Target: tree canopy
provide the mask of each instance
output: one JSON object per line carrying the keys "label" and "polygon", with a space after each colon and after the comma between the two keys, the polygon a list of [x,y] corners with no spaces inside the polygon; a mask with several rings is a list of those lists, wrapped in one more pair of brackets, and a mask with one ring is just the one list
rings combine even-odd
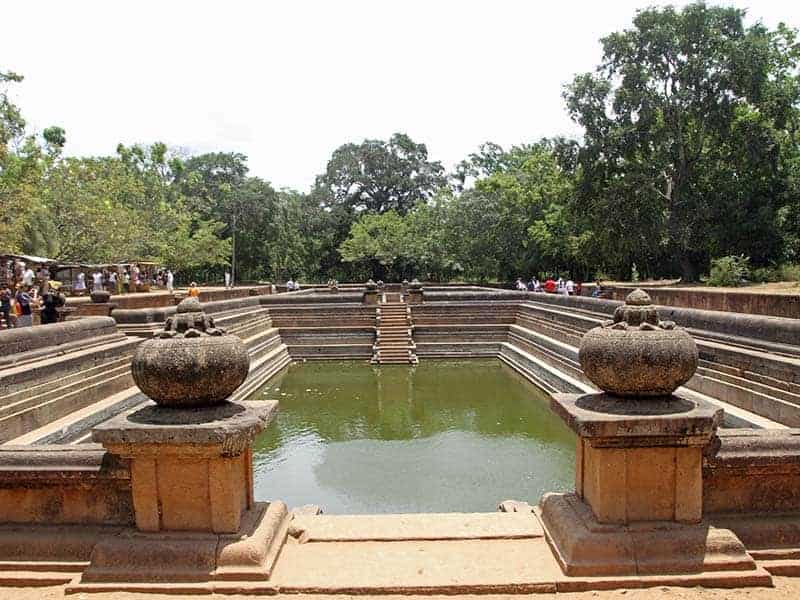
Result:
{"label": "tree canopy", "polygon": [[89,262],[134,258],[158,260],[172,267],[180,279],[218,280],[232,266],[240,279],[387,280],[400,278],[498,280],[562,272],[581,280],[600,275],[628,278],[634,264],[643,275],[696,279],[710,270],[712,260],[727,256],[746,257],[754,267],[772,268],[800,261],[800,50],[796,31],[782,24],[771,30],[759,22],[747,25],[744,10],[695,2],[684,7],[650,8],[636,12],[629,28],[603,37],[597,69],[577,75],[562,89],[566,112],[583,129],[581,137],[526,140],[507,148],[487,141],[448,172],[440,162],[430,159],[426,145],[402,132],[388,138],[346,142],[336,149],[308,192],[279,189],[249,172],[247,155],[232,150],[193,154],[156,142],[149,145],[119,145],[111,156],[67,157],[70,137],[81,135],[55,125],[33,134],[7,91],[24,83],[21,75],[0,68],[0,235],[3,249]]}

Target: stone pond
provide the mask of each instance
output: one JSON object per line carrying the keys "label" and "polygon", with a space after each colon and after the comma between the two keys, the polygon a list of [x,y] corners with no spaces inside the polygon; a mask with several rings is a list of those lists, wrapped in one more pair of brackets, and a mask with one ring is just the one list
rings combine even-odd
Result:
{"label": "stone pond", "polygon": [[295,363],[267,383],[254,397],[280,401],[276,419],[254,443],[255,495],[259,501],[278,496],[292,506],[316,503],[328,514],[489,511],[508,498],[539,498],[545,491],[567,491],[574,480],[575,436],[549,408],[547,395],[498,360],[480,360],[424,362],[415,367],[373,365],[349,361]]}

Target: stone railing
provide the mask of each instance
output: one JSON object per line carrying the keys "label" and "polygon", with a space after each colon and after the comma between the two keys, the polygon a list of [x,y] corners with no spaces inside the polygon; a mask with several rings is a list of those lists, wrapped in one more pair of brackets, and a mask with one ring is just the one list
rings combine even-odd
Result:
{"label": "stone railing", "polygon": [[[770,294],[749,292],[745,289],[737,290],[716,290],[664,287],[657,286],[645,288],[655,303],[664,306],[673,306],[700,310],[721,311],[782,317],[800,319],[800,288],[793,294]],[[615,300],[621,300],[635,288],[630,287],[608,286]]]}
{"label": "stone railing", "polygon": [[127,462],[109,453],[98,444],[85,444],[78,446],[69,445],[23,446],[0,446],[0,523],[108,525],[129,525],[133,523],[133,507],[130,486],[130,472]]}
{"label": "stone railing", "polygon": [[117,333],[115,320],[109,317],[90,317],[83,319],[52,324],[44,326],[19,328],[0,331],[0,367],[5,362],[13,362],[14,357],[22,353],[40,349],[52,352],[54,347],[67,343],[72,343],[101,336],[112,335]]}

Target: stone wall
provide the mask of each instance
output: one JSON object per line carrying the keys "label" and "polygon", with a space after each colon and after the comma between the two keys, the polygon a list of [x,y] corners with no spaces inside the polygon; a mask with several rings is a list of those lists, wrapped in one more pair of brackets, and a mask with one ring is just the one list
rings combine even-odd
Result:
{"label": "stone wall", "polygon": [[130,487],[130,473],[127,463],[108,453],[100,445],[87,444],[80,446],[0,446],[0,523],[127,525],[133,524],[133,511]]}
{"label": "stone wall", "polygon": [[765,513],[777,514],[800,511],[800,430],[793,429],[779,430],[735,430],[720,430],[711,447],[707,449],[703,468],[704,512],[715,514],[736,514]]}
{"label": "stone wall", "polygon": [[[743,313],[800,319],[800,287],[797,294],[766,294],[743,291],[701,290],[687,288],[655,287],[644,288],[655,304],[703,310]],[[610,286],[613,299],[622,301],[635,287]]]}
{"label": "stone wall", "polygon": [[0,366],[13,360],[16,355],[39,349],[52,349],[57,346],[106,335],[112,335],[117,333],[115,320],[109,317],[92,317],[83,319],[52,324],[44,326],[20,328],[0,331]]}

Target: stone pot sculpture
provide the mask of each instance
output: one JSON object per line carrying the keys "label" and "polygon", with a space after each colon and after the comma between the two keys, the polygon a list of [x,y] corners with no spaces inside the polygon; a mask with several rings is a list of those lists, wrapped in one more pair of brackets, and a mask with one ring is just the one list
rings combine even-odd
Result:
{"label": "stone pot sculpture", "polygon": [[146,395],[161,406],[184,408],[207,406],[220,403],[230,396],[246,378],[249,368],[249,357],[246,347],[240,339],[215,326],[212,318],[205,314],[197,298],[185,298],[178,306],[176,314],[168,319],[162,332],[157,333],[154,338],[139,345],[132,360],[132,374],[136,383]]}
{"label": "stone pot sculpture", "polygon": [[108,291],[104,290],[93,290],[90,294],[90,298],[93,303],[109,303],[111,295]]}
{"label": "stone pot sculpture", "polygon": [[408,284],[408,288],[414,290],[419,290],[423,287],[422,286],[421,282],[416,278],[415,278]]}
{"label": "stone pot sculpture", "polygon": [[611,394],[626,397],[639,397],[668,396],[692,377],[698,365],[698,352],[695,342],[687,332],[670,321],[660,321],[657,310],[647,293],[639,288],[628,294],[624,305],[617,308],[613,319],[587,332],[582,339],[579,351],[580,364],[587,377],[602,390]]}
{"label": "stone pot sculpture", "polygon": [[365,286],[366,290],[371,291],[377,290],[377,284],[370,278],[365,284]]}

